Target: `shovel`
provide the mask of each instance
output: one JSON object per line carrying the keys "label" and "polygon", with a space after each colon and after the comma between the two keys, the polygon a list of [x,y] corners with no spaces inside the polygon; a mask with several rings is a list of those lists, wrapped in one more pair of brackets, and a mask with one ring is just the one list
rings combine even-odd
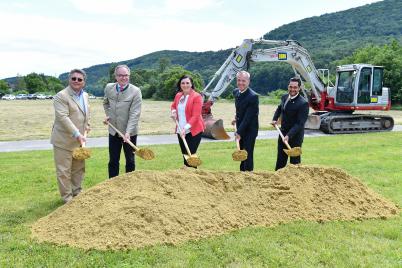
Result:
{"label": "shovel", "polygon": [[291,157],[296,157],[301,155],[302,153],[301,147],[297,147],[291,148],[287,141],[283,141],[284,137],[282,133],[277,124],[275,124],[275,127],[279,133],[280,137],[281,135],[282,140],[288,149],[283,149],[286,154]]}
{"label": "shovel", "polygon": [[[186,139],[185,141],[185,137],[180,134],[180,136],[186,149],[187,153],[187,155],[185,154],[183,154],[183,156],[189,165],[193,167],[196,167],[202,164],[202,162],[199,157],[195,154],[191,154],[191,150],[190,152]],[[177,119],[175,121],[178,129],[181,134],[181,129]]]}
{"label": "shovel", "polygon": [[[237,149],[236,151],[232,153],[232,159],[235,161],[243,161],[247,159],[248,155],[248,154],[246,150],[241,150],[240,147],[239,140],[235,135],[235,138]],[[237,128],[235,123],[234,127],[235,133],[237,132]]]}
{"label": "shovel", "polygon": [[[153,151],[147,148],[141,148],[141,149],[135,145],[129,140],[125,141],[133,148],[136,154],[137,155],[141,158],[145,160],[150,160],[154,159],[155,156]],[[111,127],[123,138],[124,138],[124,135],[114,126],[109,122],[106,123]]]}
{"label": "shovel", "polygon": [[[86,143],[82,143],[80,147],[74,149],[72,155],[73,158],[77,160],[84,160],[90,158],[91,154],[91,151],[87,148],[85,147]],[[85,131],[84,134],[84,138],[88,137],[87,136],[87,131]]]}

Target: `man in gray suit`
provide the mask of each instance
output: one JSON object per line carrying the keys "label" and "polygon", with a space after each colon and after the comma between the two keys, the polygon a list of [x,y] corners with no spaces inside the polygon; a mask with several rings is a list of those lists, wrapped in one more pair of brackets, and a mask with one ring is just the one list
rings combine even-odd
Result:
{"label": "man in gray suit", "polygon": [[141,112],[142,95],[139,88],[129,83],[130,75],[130,68],[126,65],[118,65],[115,69],[115,77],[117,82],[107,84],[104,90],[104,100],[103,104],[106,116],[105,125],[109,122],[125,135],[123,137],[119,137],[115,130],[109,127],[109,159],[108,168],[109,178],[111,178],[119,175],[119,164],[121,149],[123,147],[126,160],[125,172],[130,172],[135,170],[135,161],[133,149],[126,141],[130,141],[136,145],[138,130],[138,124]]}
{"label": "man in gray suit", "polygon": [[83,70],[77,69],[73,69],[69,74],[69,86],[57,93],[54,99],[55,120],[53,125],[51,137],[51,144],[53,144],[54,155],[59,191],[61,196],[65,203],[70,201],[81,192],[81,184],[84,178],[85,170],[85,160],[79,160],[73,159],[72,154],[73,150],[81,145],[85,142],[85,137],[84,133],[89,130],[90,109],[88,99],[88,94],[83,91],[86,79],[86,74]]}

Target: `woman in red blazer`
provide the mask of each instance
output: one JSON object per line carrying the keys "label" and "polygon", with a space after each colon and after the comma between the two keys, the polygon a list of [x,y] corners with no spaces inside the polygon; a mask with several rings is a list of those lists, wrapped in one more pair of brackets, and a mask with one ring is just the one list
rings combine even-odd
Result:
{"label": "woman in red blazer", "polygon": [[[178,91],[171,106],[171,116],[173,119],[178,121],[180,127],[176,129],[182,154],[188,154],[180,136],[184,136],[188,144],[191,154],[195,154],[201,141],[201,135],[205,128],[201,113],[203,100],[201,95],[195,91],[193,80],[189,75],[183,75],[179,80],[177,84]],[[191,167],[190,166],[183,156],[185,166]]]}

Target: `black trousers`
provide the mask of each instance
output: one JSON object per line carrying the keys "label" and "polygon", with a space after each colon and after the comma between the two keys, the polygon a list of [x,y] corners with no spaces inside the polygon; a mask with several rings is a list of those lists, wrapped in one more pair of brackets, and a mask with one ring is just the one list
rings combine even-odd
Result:
{"label": "black trousers", "polygon": [[240,162],[240,171],[253,171],[254,166],[253,163],[253,156],[255,143],[256,137],[255,135],[245,135],[245,136],[241,138],[239,142],[240,146],[240,149],[248,151],[247,152],[248,156],[246,160]]}
{"label": "black trousers", "polygon": [[[288,155],[282,150],[284,149],[288,149],[284,143],[283,142],[281,137],[279,135],[278,139],[277,154],[277,158],[275,170],[281,169],[282,168],[286,166],[288,159]],[[303,139],[301,138],[300,140],[300,138],[293,141],[293,143],[290,139],[289,142],[290,147],[301,147]],[[297,164],[301,163],[301,156],[296,156],[298,157],[290,157],[290,163],[293,164]]]}
{"label": "black trousers", "polygon": [[[125,169],[126,173],[130,172],[135,170],[135,157],[133,148],[129,144],[124,142],[123,138],[121,138],[117,133],[113,136],[109,134],[109,159],[108,168],[109,178],[111,178],[119,175],[119,163],[120,159],[121,149],[123,147],[125,157],[126,161]],[[130,137],[131,142],[136,145],[137,141],[137,135],[135,135]]]}
{"label": "black trousers", "polygon": [[[198,134],[194,136],[193,137],[191,133],[189,133],[185,135],[185,139],[188,145],[191,154],[195,154],[201,141],[202,132]],[[182,154],[188,154],[184,144],[182,140],[181,135],[177,134]],[[191,167],[187,162],[183,155],[184,165]]]}

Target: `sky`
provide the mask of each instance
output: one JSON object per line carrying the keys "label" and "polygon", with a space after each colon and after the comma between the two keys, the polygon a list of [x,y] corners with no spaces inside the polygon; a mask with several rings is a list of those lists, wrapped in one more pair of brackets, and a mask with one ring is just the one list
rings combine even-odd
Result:
{"label": "sky", "polygon": [[34,72],[57,76],[74,68],[86,68],[94,65],[132,59],[153,52],[162,50],[201,51],[228,49],[240,45],[243,39],[251,38],[258,39],[268,32],[282,25],[305,18],[343,10],[376,2],[379,0],[245,0],[109,0],[0,0],[0,79]]}

